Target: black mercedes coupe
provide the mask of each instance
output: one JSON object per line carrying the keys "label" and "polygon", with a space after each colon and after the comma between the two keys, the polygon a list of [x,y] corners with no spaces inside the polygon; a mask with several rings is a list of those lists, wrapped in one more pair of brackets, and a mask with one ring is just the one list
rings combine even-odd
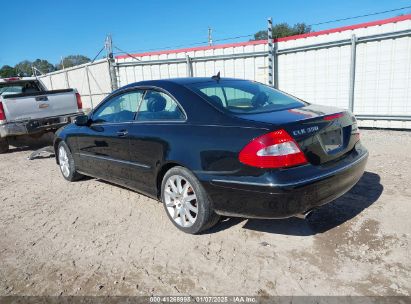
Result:
{"label": "black mercedes coupe", "polygon": [[256,82],[215,76],[208,78],[185,78],[136,82],[115,91],[102,101],[90,114],[77,117],[75,123],[65,126],[56,133],[54,145],[57,162],[65,179],[73,182],[85,175],[102,179],[137,191],[162,202],[169,218],[176,227],[185,232],[194,234],[205,230],[216,224],[221,216],[256,218],[282,218],[306,214],[317,207],[335,200],[354,186],[363,174],[368,156],[366,148],[362,145],[355,117],[347,110],[310,104],[271,87]]}

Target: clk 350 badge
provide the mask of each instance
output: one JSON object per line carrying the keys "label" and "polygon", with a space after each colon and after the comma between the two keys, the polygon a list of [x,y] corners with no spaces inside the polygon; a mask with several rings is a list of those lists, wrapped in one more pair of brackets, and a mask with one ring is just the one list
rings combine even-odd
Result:
{"label": "clk 350 badge", "polygon": [[311,126],[313,127],[309,127],[297,130],[294,130],[293,133],[294,136],[299,136],[312,133],[318,131],[319,129],[319,127],[317,126]]}

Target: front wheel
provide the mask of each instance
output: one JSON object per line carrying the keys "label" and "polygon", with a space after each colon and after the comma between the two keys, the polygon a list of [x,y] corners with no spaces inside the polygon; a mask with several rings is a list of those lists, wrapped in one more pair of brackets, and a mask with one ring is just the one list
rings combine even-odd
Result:
{"label": "front wheel", "polygon": [[80,179],[84,176],[76,172],[74,159],[66,143],[62,141],[62,142],[59,143],[58,148],[57,154],[60,170],[64,178],[69,181],[75,181]]}
{"label": "front wheel", "polygon": [[207,194],[198,180],[190,171],[183,167],[178,166],[170,169],[165,175],[162,182],[161,195],[162,201],[167,214],[170,219],[176,227],[186,233],[195,234],[210,228],[218,222],[219,217],[213,210]]}

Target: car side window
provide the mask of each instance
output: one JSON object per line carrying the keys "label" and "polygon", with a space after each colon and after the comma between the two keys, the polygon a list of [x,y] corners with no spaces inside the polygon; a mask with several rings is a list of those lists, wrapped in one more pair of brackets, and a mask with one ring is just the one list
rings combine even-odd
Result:
{"label": "car side window", "polygon": [[227,102],[226,97],[222,88],[223,87],[213,87],[209,88],[206,88],[200,89],[200,91],[210,97],[212,103],[218,106],[222,106],[226,107],[227,106]]}
{"label": "car side window", "polygon": [[224,89],[226,94],[227,100],[227,106],[230,107],[236,107],[244,105],[248,105],[254,96],[254,95],[250,93],[236,88],[227,87],[225,88]]}
{"label": "car side window", "polygon": [[138,108],[141,102],[144,92],[143,90],[134,90],[136,91],[127,92],[120,95],[115,96],[100,107],[93,114],[92,118],[94,123],[115,122],[120,122],[133,121]]}
{"label": "car side window", "polygon": [[223,108],[232,107],[240,107],[244,105],[247,106],[250,102],[254,96],[254,95],[250,93],[236,88],[228,87],[207,87],[199,90],[209,97],[211,102],[218,107],[225,107]]}
{"label": "car side window", "polygon": [[136,119],[138,121],[152,121],[175,120],[184,120],[185,116],[183,112],[173,98],[167,94],[158,91],[148,90],[145,95],[141,103]]}

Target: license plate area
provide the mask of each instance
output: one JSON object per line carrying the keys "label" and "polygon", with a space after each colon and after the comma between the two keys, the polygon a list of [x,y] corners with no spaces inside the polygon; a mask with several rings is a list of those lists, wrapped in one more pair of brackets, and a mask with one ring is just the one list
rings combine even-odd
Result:
{"label": "license plate area", "polygon": [[341,148],[343,144],[343,137],[342,128],[338,128],[338,129],[328,131],[321,134],[320,135],[321,141],[326,152],[328,153]]}
{"label": "license plate area", "polygon": [[56,117],[58,118],[49,118],[45,119],[33,120],[29,121],[26,125],[26,128],[28,132],[32,132],[40,128],[46,128],[49,126],[58,125],[63,122],[64,124],[65,120],[61,121],[60,118]]}

